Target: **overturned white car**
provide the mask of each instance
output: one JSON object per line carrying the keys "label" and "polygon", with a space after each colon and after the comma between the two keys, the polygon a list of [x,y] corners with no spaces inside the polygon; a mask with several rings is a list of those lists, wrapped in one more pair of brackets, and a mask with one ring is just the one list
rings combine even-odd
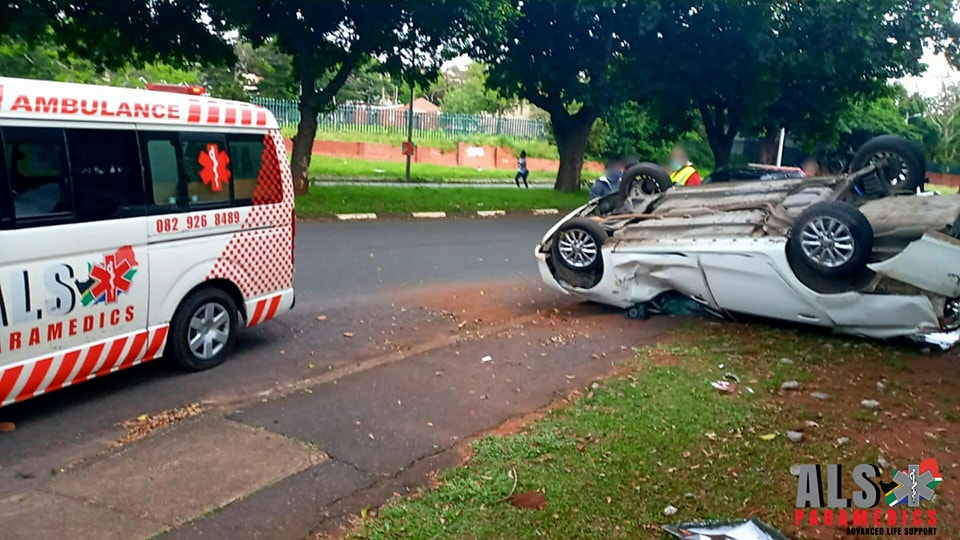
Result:
{"label": "overturned white car", "polygon": [[925,178],[924,162],[918,150],[904,140],[883,136],[866,144],[853,160],[850,174],[833,177],[738,182],[670,189],[669,177],[656,165],[640,164],[625,173],[620,193],[592,201],[564,218],[547,233],[536,249],[542,278],[551,286],[581,298],[630,310],[633,316],[641,316],[667,294],[683,294],[713,312],[726,315],[740,313],[833,328],[838,332],[874,338],[913,337],[943,346],[947,333],[957,331],[960,309],[960,195],[938,196],[917,193]]}

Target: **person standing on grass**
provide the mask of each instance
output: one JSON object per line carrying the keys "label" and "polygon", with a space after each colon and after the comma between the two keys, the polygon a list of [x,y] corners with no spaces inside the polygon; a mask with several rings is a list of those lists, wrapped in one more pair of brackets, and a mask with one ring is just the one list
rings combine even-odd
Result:
{"label": "person standing on grass", "polygon": [[680,146],[677,146],[672,150],[670,159],[671,175],[671,179],[674,185],[683,186],[688,186],[701,185],[702,181],[698,171],[690,160],[686,149]]}
{"label": "person standing on grass", "polygon": [[529,189],[528,180],[529,171],[527,167],[527,156],[524,149],[520,154],[518,162],[518,169],[517,173],[515,177],[515,182],[518,188],[520,187],[520,179],[522,178],[524,185],[527,189]]}

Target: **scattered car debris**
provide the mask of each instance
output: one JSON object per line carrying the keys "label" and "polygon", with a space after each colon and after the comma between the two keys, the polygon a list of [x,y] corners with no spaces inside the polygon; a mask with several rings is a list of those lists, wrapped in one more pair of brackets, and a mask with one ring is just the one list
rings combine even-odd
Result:
{"label": "scattered car debris", "polygon": [[777,436],[777,433],[771,433],[769,434],[765,434],[760,436],[760,439],[766,441],[770,441],[774,440]]}
{"label": "scattered car debris", "polygon": [[665,533],[682,540],[788,540],[784,535],[758,519],[750,520],[734,520],[722,521],[718,520],[686,523],[675,525],[666,525],[662,527]]}
{"label": "scattered car debris", "polygon": [[794,464],[790,466],[789,471],[791,475],[795,476],[799,476],[801,471],[801,465],[799,464]]}
{"label": "scattered car debris", "polygon": [[488,363],[492,361],[493,360],[491,356],[487,355],[488,356],[484,356],[481,360],[481,363]]}
{"label": "scattered car debris", "polygon": [[666,516],[671,516],[675,515],[678,511],[678,509],[672,505],[668,505],[668,506],[664,508],[663,513]]}
{"label": "scattered car debris", "polygon": [[851,441],[849,438],[845,437],[841,437],[836,440],[836,445],[839,446],[844,446],[850,443]]}
{"label": "scattered car debris", "polygon": [[831,397],[829,394],[822,392],[814,392],[810,395],[815,399],[821,401],[827,401],[831,399]]}
{"label": "scattered car debris", "polygon": [[882,406],[879,401],[869,399],[861,400],[861,407],[868,409],[878,409]]}
{"label": "scattered car debris", "polygon": [[784,357],[779,360],[780,365],[792,365],[795,363],[792,359]]}
{"label": "scattered car debris", "polygon": [[796,431],[787,431],[786,436],[791,442],[798,443],[803,441],[804,435],[802,432]]}
{"label": "scattered car debris", "polygon": [[876,387],[879,392],[885,392],[886,388],[886,386],[883,382],[879,381],[876,383]]}
{"label": "scattered car debris", "polygon": [[781,386],[781,390],[786,391],[796,391],[800,390],[800,383],[797,381],[784,381]]}
{"label": "scattered car debris", "polygon": [[730,382],[726,381],[715,381],[711,382],[711,386],[719,392],[722,393],[734,393],[736,390],[736,385]]}
{"label": "scattered car debris", "polygon": [[738,383],[740,382],[740,378],[736,375],[732,373],[728,372],[724,375],[725,379]]}

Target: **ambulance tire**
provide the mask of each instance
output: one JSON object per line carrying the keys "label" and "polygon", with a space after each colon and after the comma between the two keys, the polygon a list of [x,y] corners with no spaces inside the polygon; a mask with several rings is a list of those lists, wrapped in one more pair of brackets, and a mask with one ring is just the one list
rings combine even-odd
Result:
{"label": "ambulance tire", "polygon": [[166,355],[177,367],[185,371],[194,372],[206,370],[222,364],[234,346],[240,329],[240,317],[236,303],[228,293],[216,287],[205,287],[191,293],[179,306],[171,322]]}

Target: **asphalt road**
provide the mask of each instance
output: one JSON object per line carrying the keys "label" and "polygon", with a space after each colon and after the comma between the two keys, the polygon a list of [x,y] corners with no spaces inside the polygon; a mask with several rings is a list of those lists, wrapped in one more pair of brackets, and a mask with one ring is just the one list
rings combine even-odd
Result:
{"label": "asphalt road", "polygon": [[[122,431],[116,424],[142,414],[207,400],[238,400],[284,382],[310,376],[305,358],[329,368],[377,354],[373,336],[387,333],[397,341],[415,342],[434,321],[415,310],[398,313],[394,305],[396,293],[444,284],[496,281],[530,281],[538,279],[532,248],[556,218],[526,218],[520,219],[298,224],[297,239],[296,309],[283,317],[242,334],[236,353],[222,367],[198,374],[182,374],[158,361],[0,410],[0,421],[16,422],[17,432],[0,436],[0,499],[7,489],[103,449],[105,441],[115,440]],[[357,340],[343,340],[342,333],[348,330],[357,333]],[[330,322],[318,325],[317,318],[322,312]],[[364,329],[369,335],[361,344]]]}

